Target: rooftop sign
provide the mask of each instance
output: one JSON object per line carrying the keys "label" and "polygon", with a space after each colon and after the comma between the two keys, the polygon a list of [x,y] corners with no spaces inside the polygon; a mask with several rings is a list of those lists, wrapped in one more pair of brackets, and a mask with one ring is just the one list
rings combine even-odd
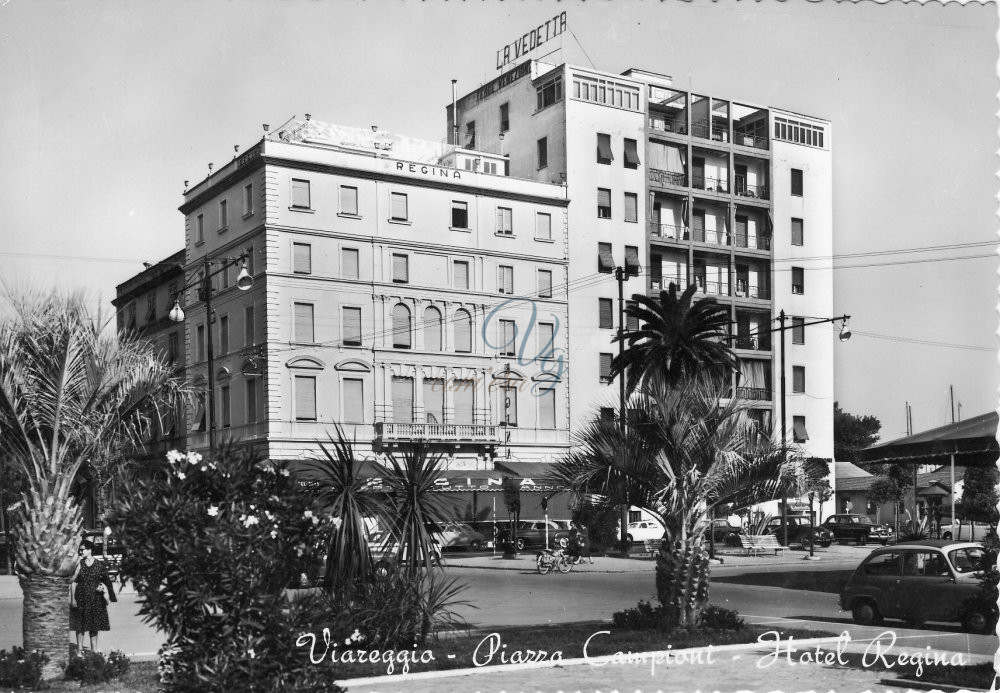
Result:
{"label": "rooftop sign", "polygon": [[523,57],[529,52],[539,47],[547,41],[560,35],[567,30],[567,12],[564,11],[556,16],[526,33],[497,52],[497,60],[496,65],[498,70]]}

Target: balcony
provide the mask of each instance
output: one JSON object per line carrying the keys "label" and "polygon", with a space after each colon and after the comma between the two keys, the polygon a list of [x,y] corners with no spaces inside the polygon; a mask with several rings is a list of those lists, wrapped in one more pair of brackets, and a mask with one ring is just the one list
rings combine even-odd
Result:
{"label": "balcony", "polygon": [[761,250],[770,250],[771,245],[769,236],[755,235],[751,235],[737,233],[733,235],[734,247]]}
{"label": "balcony", "polygon": [[750,147],[758,149],[769,150],[769,138],[742,133],[737,132],[734,137],[734,143],[741,146]]}
{"label": "balcony", "polygon": [[743,387],[736,387],[736,398],[747,400],[770,401],[772,398],[771,388]]}
{"label": "balcony", "polygon": [[752,351],[771,351],[771,340],[770,335],[752,336],[741,336],[737,335],[733,342],[734,348]]}
{"label": "balcony", "polygon": [[681,225],[659,224],[655,222],[649,222],[650,233],[651,237],[672,240],[688,240],[690,236],[690,232],[688,227]]}
{"label": "balcony", "polygon": [[686,187],[686,174],[683,172],[671,172],[650,168],[648,172],[649,182],[661,185],[668,185],[673,186]]}
{"label": "balcony", "polygon": [[484,443],[495,444],[500,442],[499,427],[495,425],[481,424],[442,424],[375,422],[375,436],[377,441],[408,441],[416,439],[424,439],[437,442],[441,441],[460,443]]}
{"label": "balcony", "polygon": [[735,292],[736,297],[757,299],[764,300],[770,300],[771,296],[769,288],[752,285],[748,286],[746,282],[741,280],[737,280]]}
{"label": "balcony", "polygon": [[763,184],[748,184],[746,178],[737,174],[734,178],[734,195],[764,200],[769,200],[769,190],[767,185]]}
{"label": "balcony", "polygon": [[[217,424],[216,435],[217,443],[226,440],[232,440],[236,442],[265,439],[268,434],[268,422],[257,422],[237,426],[225,427]],[[190,432],[187,438],[187,449],[209,448],[209,435],[207,431]]]}
{"label": "balcony", "polygon": [[718,245],[729,245],[729,236],[731,235],[724,231],[715,230],[711,229],[695,228],[693,234],[693,240],[697,242]]}
{"label": "balcony", "polygon": [[724,282],[706,281],[702,278],[696,278],[696,282],[698,286],[698,292],[709,295],[729,296],[729,282]]}
{"label": "balcony", "polygon": [[695,174],[692,180],[692,187],[696,189],[703,190],[709,192],[728,193],[728,180],[724,178],[705,177],[701,175]]}

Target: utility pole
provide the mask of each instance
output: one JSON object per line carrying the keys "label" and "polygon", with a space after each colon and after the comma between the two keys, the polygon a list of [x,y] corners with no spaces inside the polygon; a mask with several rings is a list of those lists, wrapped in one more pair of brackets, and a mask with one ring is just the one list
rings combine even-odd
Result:
{"label": "utility pole", "polygon": [[951,419],[951,423],[956,423],[955,412],[955,407],[953,387],[951,384],[949,387],[950,399]]}

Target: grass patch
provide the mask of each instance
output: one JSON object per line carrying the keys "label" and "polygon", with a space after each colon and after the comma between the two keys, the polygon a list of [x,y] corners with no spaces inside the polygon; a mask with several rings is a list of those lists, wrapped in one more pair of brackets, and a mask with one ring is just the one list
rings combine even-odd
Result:
{"label": "grass patch", "polygon": [[[132,662],[128,672],[122,676],[110,681],[95,684],[81,685],[79,681],[69,681],[61,679],[54,681],[46,688],[36,690],[43,690],[47,693],[64,693],[68,692],[79,693],[156,693],[160,691],[158,680],[156,662]],[[26,691],[30,689],[12,689],[16,691]]]}
{"label": "grass patch", "polygon": [[887,674],[886,678],[897,679],[904,679],[938,685],[946,685],[979,690],[991,690],[995,674],[992,663],[967,665],[924,664],[920,666],[909,662],[901,664],[896,663],[895,656],[886,653],[887,666],[880,658],[873,661],[871,657],[866,663],[861,654],[843,653],[842,657],[850,667],[872,671],[881,671]]}

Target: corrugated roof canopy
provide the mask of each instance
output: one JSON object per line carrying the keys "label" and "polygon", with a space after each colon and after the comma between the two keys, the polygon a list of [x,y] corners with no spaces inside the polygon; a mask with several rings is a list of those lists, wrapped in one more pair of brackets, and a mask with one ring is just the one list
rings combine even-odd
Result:
{"label": "corrugated roof canopy", "polygon": [[967,466],[986,466],[995,464],[1000,454],[1000,447],[996,439],[998,416],[994,411],[979,416],[895,440],[877,444],[860,451],[860,461],[882,463],[945,464],[950,461],[951,455],[955,455],[955,463]]}

